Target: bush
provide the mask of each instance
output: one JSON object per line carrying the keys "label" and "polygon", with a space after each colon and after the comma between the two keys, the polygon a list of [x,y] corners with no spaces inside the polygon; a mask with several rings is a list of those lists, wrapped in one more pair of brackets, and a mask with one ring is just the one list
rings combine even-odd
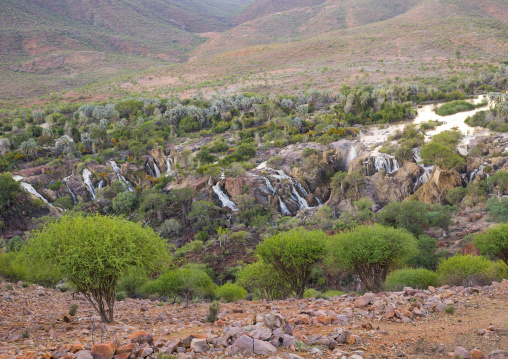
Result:
{"label": "bush", "polygon": [[218,319],[218,315],[220,308],[220,303],[217,301],[213,301],[210,305],[208,314],[206,318],[206,321],[210,323],[214,323]]}
{"label": "bush", "polygon": [[501,261],[494,262],[484,257],[476,257],[469,255],[456,255],[452,257],[441,261],[437,269],[438,279],[438,284],[442,285],[446,284],[460,286],[488,285],[493,281],[500,281],[508,276],[508,266]]}
{"label": "bush", "polygon": [[240,300],[244,300],[247,294],[246,290],[237,284],[227,283],[216,289],[215,294],[217,298],[222,299],[227,302],[234,302]]}
{"label": "bush", "polygon": [[504,223],[488,229],[485,234],[479,234],[474,238],[474,242],[482,254],[487,254],[496,256],[502,260],[508,265],[508,223]]}
{"label": "bush", "polygon": [[390,291],[399,291],[406,287],[410,287],[414,289],[427,289],[428,286],[436,286],[438,274],[430,270],[421,268],[419,269],[405,269],[397,270],[389,274],[387,277],[385,285],[385,290]]}
{"label": "bush", "polygon": [[508,198],[503,198],[500,200],[496,198],[492,198],[487,201],[486,209],[489,213],[489,220],[497,223],[504,222],[508,221]]}
{"label": "bush", "polygon": [[453,114],[460,112],[473,110],[474,109],[479,106],[476,106],[468,102],[461,100],[457,100],[459,101],[454,101],[444,104],[437,109],[436,112],[439,116],[445,116]]}
{"label": "bush", "polygon": [[230,234],[230,239],[233,241],[240,243],[245,242],[245,241],[247,238],[249,233],[245,231],[239,231]]}
{"label": "bush", "polygon": [[71,305],[69,309],[69,312],[68,312],[70,316],[75,316],[77,313],[77,309],[78,311],[79,305],[75,303]]}
{"label": "bush", "polygon": [[140,288],[149,280],[147,276],[142,274],[137,274],[133,273],[124,276],[120,278],[116,287],[116,291],[126,293],[128,297],[135,298],[140,296]]}
{"label": "bush", "polygon": [[321,292],[315,289],[311,288],[309,289],[307,289],[304,293],[303,298],[307,298],[324,299],[328,299],[328,296]]}

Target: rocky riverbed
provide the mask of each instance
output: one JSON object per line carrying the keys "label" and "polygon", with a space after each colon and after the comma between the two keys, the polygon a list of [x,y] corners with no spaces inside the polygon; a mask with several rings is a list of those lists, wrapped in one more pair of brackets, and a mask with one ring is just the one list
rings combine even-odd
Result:
{"label": "rocky riverbed", "polygon": [[[127,299],[116,304],[116,323],[102,324],[93,309],[82,296],[43,288],[35,285],[0,284],[0,359],[45,358],[109,359],[114,358],[155,358],[160,354],[174,355],[179,358],[201,358],[250,357],[299,359],[316,357],[356,359],[361,358],[435,358],[442,357],[508,359],[508,280],[485,287],[445,287],[417,290],[406,288],[402,292],[353,294],[325,299],[291,299],[280,301],[244,301],[222,305],[216,323],[206,323],[209,303],[198,303],[184,309],[182,305],[148,300]],[[79,308],[75,317],[68,314],[71,304],[78,304]]]}

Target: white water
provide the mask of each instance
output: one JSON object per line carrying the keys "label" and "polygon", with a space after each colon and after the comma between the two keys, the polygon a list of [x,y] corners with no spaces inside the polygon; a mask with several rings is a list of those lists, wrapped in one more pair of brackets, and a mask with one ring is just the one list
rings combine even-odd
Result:
{"label": "white water", "polygon": [[415,148],[412,150],[415,161],[419,167],[423,168],[424,169],[424,173],[419,177],[415,184],[414,188],[415,190],[419,187],[424,184],[429,180],[432,173],[434,169],[434,166],[425,166],[422,159],[420,155],[420,150],[419,148]]}
{"label": "white water", "polygon": [[129,192],[134,192],[134,189],[131,183],[124,178],[120,173],[120,170],[115,161],[111,160],[112,161],[109,161],[112,168],[121,182],[122,182]]}
{"label": "white water", "polygon": [[280,210],[282,214],[282,215],[286,216],[291,215],[291,213],[286,205],[278,193],[276,192],[271,183],[267,177],[262,176],[266,184],[266,185],[271,192],[278,197]]}
{"label": "white water", "polygon": [[91,200],[94,201],[96,197],[96,192],[93,183],[91,179],[92,175],[91,171],[86,168],[83,171],[82,176],[87,190],[90,194]]}
{"label": "white water", "polygon": [[283,170],[276,170],[277,174],[271,174],[271,176],[280,181],[285,179],[289,181],[291,185],[291,195],[292,199],[296,201],[299,205],[299,209],[306,208],[310,208],[306,200],[300,194],[295,187],[295,185],[300,189],[306,197],[307,193],[301,184],[297,181],[288,176]]}
{"label": "white water", "polygon": [[173,170],[173,162],[170,156],[168,155],[166,159],[166,167],[167,165],[166,173],[169,175]]}
{"label": "white water", "polygon": [[147,162],[146,165],[147,168],[150,176],[153,178],[155,178],[155,174],[151,167],[150,166],[149,162]]}
{"label": "white water", "polygon": [[24,177],[18,175],[14,175],[12,176],[15,181],[19,182],[21,187],[27,192],[35,196],[50,206],[53,207],[53,205],[46,200],[41,194],[36,191],[34,187],[30,184],[25,182],[20,182]]}
{"label": "white water", "polygon": [[[470,127],[464,122],[467,117],[474,115],[476,112],[488,110],[488,106],[481,107],[468,112],[460,112],[456,114],[447,116],[439,116],[433,110],[445,103],[437,103],[435,104],[425,105],[417,109],[417,117],[411,123],[418,124],[432,120],[437,120],[443,123],[439,126],[426,132],[425,140],[427,141],[433,136],[444,131],[457,127],[464,136],[461,141],[458,147],[461,149],[476,137],[489,135],[493,132],[487,129],[479,127]],[[359,141],[369,147],[373,147],[371,154],[376,155],[381,144],[386,141],[398,131],[402,131],[410,122],[403,122],[385,126],[381,130],[378,125],[369,127],[359,135]],[[473,104],[478,104],[484,100],[486,96],[482,95],[475,99],[468,99],[467,101]]]}
{"label": "white water", "polygon": [[349,168],[350,163],[357,157],[358,157],[358,154],[354,145],[355,144],[351,144],[351,146],[350,146],[346,160],[346,168],[350,169]]}
{"label": "white water", "polygon": [[220,186],[220,183],[218,183],[214,186],[212,186],[213,191],[221,202],[222,203],[222,207],[227,207],[234,211],[238,211],[238,209],[236,205],[233,201],[231,201],[228,195],[223,192]]}
{"label": "white water", "polygon": [[70,176],[68,177],[64,177],[62,181],[65,183],[68,190],[71,195],[72,198],[74,203],[74,206],[76,206],[78,202],[76,197],[72,190],[71,189],[68,185],[68,182],[70,178]]}
{"label": "white water", "polygon": [[392,173],[399,170],[400,166],[398,160],[393,156],[387,155],[389,154],[380,153],[374,156],[370,156],[365,163],[367,168],[367,175],[370,176],[382,170],[387,173]]}
{"label": "white water", "polygon": [[157,178],[161,176],[161,172],[155,161],[153,161],[154,169],[156,177]]}
{"label": "white water", "polygon": [[97,188],[100,189],[104,188],[105,186],[105,181],[101,179],[98,184]]}

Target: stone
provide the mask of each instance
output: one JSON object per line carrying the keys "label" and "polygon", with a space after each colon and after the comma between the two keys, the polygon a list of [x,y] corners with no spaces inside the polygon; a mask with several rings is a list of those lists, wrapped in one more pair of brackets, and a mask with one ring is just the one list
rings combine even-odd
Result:
{"label": "stone", "polygon": [[459,346],[455,349],[454,353],[457,358],[464,359],[468,359],[470,358],[470,354],[469,353],[465,348]]}
{"label": "stone", "polygon": [[483,352],[475,348],[476,349],[472,349],[469,353],[472,359],[482,359],[484,357]]}
{"label": "stone", "polygon": [[350,358],[347,359],[363,359],[363,357],[357,354],[354,354],[348,357]]}
{"label": "stone", "polygon": [[[272,332],[269,328],[263,327],[259,327],[250,333],[249,336],[254,339],[262,340],[266,340],[270,338],[272,336]],[[282,332],[281,333],[283,336],[282,330],[280,330],[280,328],[277,329]]]}
{"label": "stone", "polygon": [[153,345],[153,336],[149,334],[144,331],[138,331],[129,336],[131,343],[135,343],[140,344],[148,343],[149,345]]}
{"label": "stone", "polygon": [[254,354],[264,355],[273,354],[277,353],[277,348],[271,344],[267,342],[259,340],[254,339],[254,351],[253,349]]}
{"label": "stone", "polygon": [[93,355],[92,355],[91,351],[85,350],[87,351],[81,351],[77,353],[75,353],[74,358],[75,359],[94,359]]}
{"label": "stone", "polygon": [[248,355],[249,353],[253,353],[254,345],[254,339],[251,338],[245,335],[243,335],[238,338],[235,341],[227,350],[230,355],[239,353],[244,355]]}
{"label": "stone", "polygon": [[164,352],[169,355],[173,354],[180,343],[180,341],[178,340],[173,340],[171,341],[170,341],[166,344]]}
{"label": "stone", "polygon": [[365,307],[369,305],[370,303],[370,298],[362,297],[358,298],[354,301],[355,308],[356,307]]}
{"label": "stone", "polygon": [[138,353],[138,357],[145,358],[151,355],[154,351],[151,347],[148,347],[143,349]]}
{"label": "stone", "polygon": [[289,353],[287,359],[304,359],[304,358],[293,353]]}
{"label": "stone", "polygon": [[488,358],[489,359],[508,359],[508,351],[502,350],[497,350],[489,353]]}
{"label": "stone", "polygon": [[91,353],[93,357],[93,359],[112,359],[115,353],[115,348],[113,344],[111,343],[98,343],[93,346],[92,349]]}
{"label": "stone", "polygon": [[71,353],[75,354],[80,351],[84,351],[86,349],[84,344],[80,343],[74,343],[69,350]]}
{"label": "stone", "polygon": [[331,318],[327,316],[321,316],[317,317],[317,322],[324,325],[330,325],[331,323]]}
{"label": "stone", "polygon": [[196,353],[203,353],[208,351],[209,349],[206,339],[202,339],[194,338],[191,342],[190,349]]}
{"label": "stone", "polygon": [[312,355],[321,356],[322,354],[321,350],[320,350],[317,348],[313,348],[310,350],[310,354]]}

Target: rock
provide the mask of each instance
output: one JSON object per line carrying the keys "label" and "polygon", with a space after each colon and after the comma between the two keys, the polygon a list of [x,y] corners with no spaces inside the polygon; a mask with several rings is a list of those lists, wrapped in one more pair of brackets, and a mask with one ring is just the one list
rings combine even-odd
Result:
{"label": "rock", "polygon": [[355,308],[356,307],[365,307],[369,305],[370,303],[370,298],[362,297],[358,298],[354,301]]}
{"label": "rock", "polygon": [[320,350],[317,348],[313,348],[310,350],[310,354],[312,355],[321,356],[322,354],[321,350]]}
{"label": "rock", "polygon": [[254,339],[251,338],[246,335],[243,335],[238,338],[235,341],[227,350],[228,354],[232,355],[235,354],[241,354],[246,355],[253,354],[254,344]]}
{"label": "rock", "polygon": [[457,359],[458,358],[465,359],[469,359],[470,357],[470,355],[468,351],[462,347],[458,346],[455,350],[454,353]]}
{"label": "rock", "polygon": [[74,359],[95,359],[90,351],[86,350],[88,351],[81,351],[77,353],[74,355]]}
{"label": "rock", "polygon": [[142,344],[146,343],[150,345],[151,346],[153,346],[153,339],[152,335],[149,334],[144,331],[140,331],[133,333],[129,338],[131,342],[132,343]]}
{"label": "rock", "polygon": [[273,354],[277,353],[277,348],[271,344],[267,342],[259,340],[254,339],[254,351],[253,349],[254,354],[264,355]]}
{"label": "rock", "polygon": [[69,351],[74,354],[75,354],[80,351],[84,351],[86,349],[84,344],[80,343],[76,343],[72,345]]}
{"label": "rock", "polygon": [[451,189],[462,185],[462,179],[460,175],[457,171],[453,170],[450,171],[442,170],[436,167],[429,180],[421,187],[417,191],[411,198],[414,198],[430,204],[440,203],[443,199],[442,193],[445,193]]}
{"label": "rock", "polygon": [[178,340],[172,340],[167,343],[165,347],[164,353],[169,355],[173,354],[180,343],[180,341]]}
{"label": "rock", "polygon": [[508,351],[502,350],[495,350],[497,351],[493,351],[488,355],[488,359],[508,359]]}
{"label": "rock", "polygon": [[[254,339],[263,340],[268,340],[272,335],[272,334],[271,330],[265,327],[260,327],[260,328],[253,330],[255,331],[250,332],[249,336]],[[279,329],[281,332],[283,331]]]}
{"label": "rock", "polygon": [[359,355],[355,354],[354,354],[348,357],[350,358],[347,359],[363,359],[363,357]]}
{"label": "rock", "polygon": [[190,349],[196,353],[203,353],[208,351],[209,349],[206,339],[202,339],[194,338],[191,342]]}
{"label": "rock", "polygon": [[304,358],[293,353],[289,353],[287,359],[304,359]]}
{"label": "rock", "polygon": [[93,346],[91,352],[93,359],[112,359],[115,353],[115,348],[113,344],[109,343],[98,343]]}
{"label": "rock", "polygon": [[331,323],[332,322],[330,317],[326,316],[320,316],[318,317],[317,318],[317,322],[324,325],[330,325]]}
{"label": "rock", "polygon": [[148,348],[144,348],[138,353],[138,357],[145,358],[151,355],[154,351],[151,347],[146,347]]}
{"label": "rock", "polygon": [[482,359],[484,357],[483,352],[475,348],[476,349],[472,349],[469,353],[472,359]]}
{"label": "rock", "polygon": [[36,291],[36,294],[41,297],[42,296],[46,295],[45,294],[44,290],[39,289],[39,290]]}

